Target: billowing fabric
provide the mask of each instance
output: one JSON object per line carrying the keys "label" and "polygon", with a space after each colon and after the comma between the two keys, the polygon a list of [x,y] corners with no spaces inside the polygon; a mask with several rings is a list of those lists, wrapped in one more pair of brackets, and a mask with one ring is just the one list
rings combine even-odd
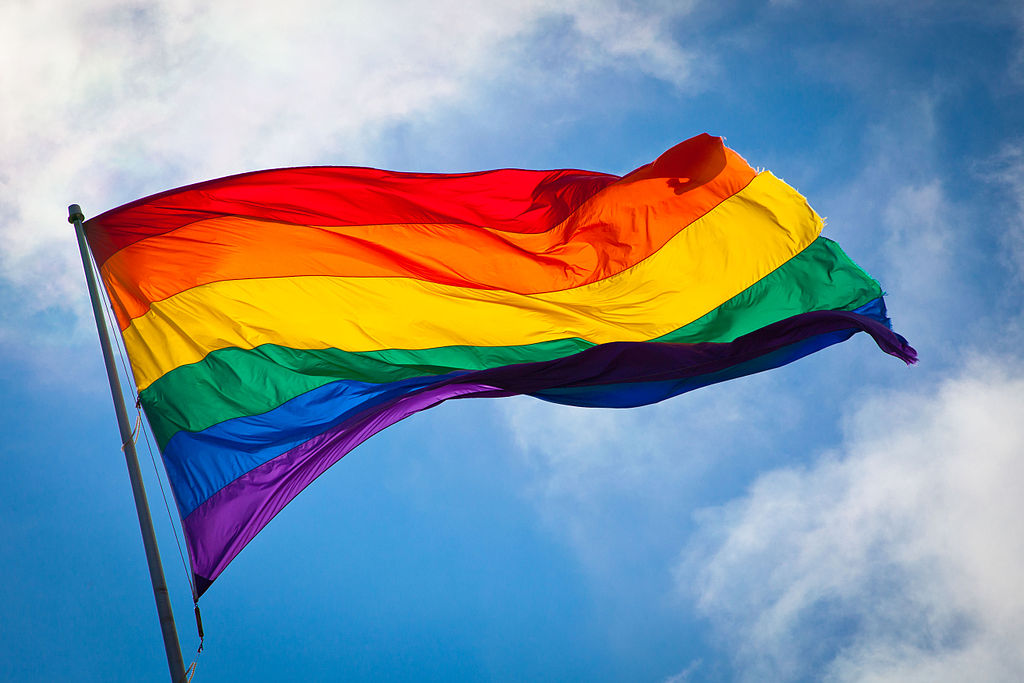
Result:
{"label": "billowing fabric", "polygon": [[699,387],[782,365],[864,330],[886,352],[912,363],[917,353],[889,328],[880,286],[821,234],[822,221],[797,192],[767,172],[757,173],[718,138],[701,134],[624,177],[576,170],[537,171],[513,169],[451,175],[390,172],[367,168],[321,167],[269,170],[209,181],[142,199],[88,220],[85,228],[126,344],[144,409],[158,442],[181,516],[198,591],[202,593],[246,544],[304,487],[363,440],[392,423],[450,398],[526,395],[577,406],[630,407],[655,402]]}

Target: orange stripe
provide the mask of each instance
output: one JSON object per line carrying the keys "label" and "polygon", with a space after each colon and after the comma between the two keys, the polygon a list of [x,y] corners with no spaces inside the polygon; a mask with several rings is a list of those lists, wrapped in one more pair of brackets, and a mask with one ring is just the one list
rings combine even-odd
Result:
{"label": "orange stripe", "polygon": [[712,180],[687,187],[687,178],[651,177],[648,166],[602,190],[549,232],[523,234],[475,226],[448,224],[411,224],[315,227],[233,217],[207,219],[135,243],[114,254],[101,268],[121,329],[150,309],[150,305],[198,285],[225,280],[321,275],[356,277],[405,277],[450,285],[528,294],[557,291],[600,280],[629,268],[656,252],[675,234],[748,184],[755,173],[736,153],[726,149],[727,165]]}

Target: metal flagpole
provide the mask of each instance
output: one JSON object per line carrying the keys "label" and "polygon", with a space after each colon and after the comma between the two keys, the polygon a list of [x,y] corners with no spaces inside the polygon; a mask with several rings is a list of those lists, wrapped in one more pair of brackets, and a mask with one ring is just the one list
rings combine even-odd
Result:
{"label": "metal flagpole", "polygon": [[168,592],[132,433],[102,309],[96,278],[90,264],[90,257],[82,223],[85,217],[78,204],[71,204],[69,208],[68,222],[74,224],[82,259],[107,374],[128,469],[159,617],[172,683],[185,683],[187,679]]}

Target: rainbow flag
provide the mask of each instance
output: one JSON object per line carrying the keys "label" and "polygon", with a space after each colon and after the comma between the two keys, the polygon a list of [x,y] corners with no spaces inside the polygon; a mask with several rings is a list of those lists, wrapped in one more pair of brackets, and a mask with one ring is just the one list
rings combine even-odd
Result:
{"label": "rainbow flag", "polygon": [[713,383],[777,367],[865,330],[885,352],[914,363],[916,352],[889,328],[880,286],[821,233],[822,221],[800,194],[767,172],[756,172],[719,138],[701,134],[624,177],[577,170],[503,170],[440,175],[345,167],[312,167],[263,171],[214,180],[148,197],[86,221],[87,236],[124,339],[142,404],[157,440],[183,524],[199,596],[249,541],[300,491],[358,444],[399,419],[449,399],[526,394],[552,402],[581,406],[628,407],[652,403]]}

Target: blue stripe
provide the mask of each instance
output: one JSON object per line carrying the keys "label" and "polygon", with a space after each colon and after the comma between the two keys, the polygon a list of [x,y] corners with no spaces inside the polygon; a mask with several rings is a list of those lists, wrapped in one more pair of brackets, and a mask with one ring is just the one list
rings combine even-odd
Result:
{"label": "blue stripe", "polygon": [[219,423],[199,432],[180,431],[169,440],[163,451],[164,462],[182,519],[224,486],[250,470],[339,424],[356,414],[429,385],[467,373],[459,371],[443,375],[414,378],[383,384],[368,383],[351,380],[339,380],[322,386],[296,397],[266,413],[236,418]]}

